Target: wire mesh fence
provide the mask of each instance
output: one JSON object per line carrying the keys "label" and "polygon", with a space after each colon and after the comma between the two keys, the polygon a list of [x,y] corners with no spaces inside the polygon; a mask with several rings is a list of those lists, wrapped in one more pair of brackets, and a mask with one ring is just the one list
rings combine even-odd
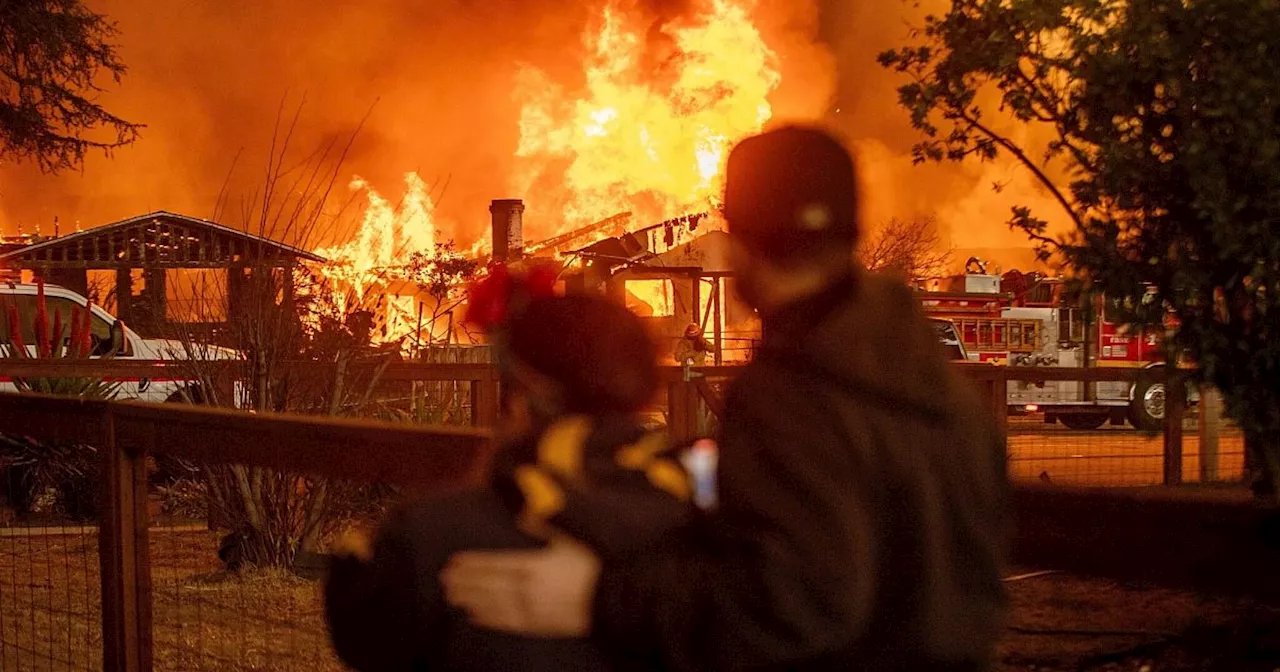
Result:
{"label": "wire mesh fence", "polygon": [[[349,528],[371,529],[402,496],[398,488],[250,466],[195,463],[188,477],[167,489],[159,504],[160,527],[153,526],[149,545],[152,591],[155,670],[206,670],[302,670],[322,672],[344,670],[333,651],[324,620],[320,581],[325,561],[335,539]],[[175,531],[168,534],[154,534],[166,524]]]}
{"label": "wire mesh fence", "polygon": [[[1083,402],[1085,380],[1071,380],[1071,370],[1050,371],[986,366],[961,366],[962,374],[972,379],[986,396],[994,388],[1002,391],[999,399],[990,399],[1006,437],[1010,478],[1016,482],[1036,482],[1089,487],[1131,487],[1169,484],[1170,467],[1164,427],[1171,421],[1164,418],[1139,418],[1137,427],[1131,417],[1137,417],[1126,400],[1134,390],[1148,389],[1153,381],[1162,389],[1163,372],[1089,370],[1088,377],[1102,403]],[[1223,414],[1223,408],[1215,393],[1194,391],[1191,403],[1182,407],[1180,435],[1172,440],[1181,444],[1172,454],[1181,456],[1176,471],[1179,483],[1239,482],[1244,474],[1244,441],[1242,431]],[[654,423],[664,425],[680,440],[714,435],[723,398],[735,370],[726,368],[672,372],[668,393],[650,415]],[[1037,377],[1048,375],[1057,379],[1046,382]],[[1035,397],[1027,397],[1027,388],[1036,390]]]}
{"label": "wire mesh fence", "polygon": [[43,444],[22,436],[0,435],[0,570],[0,669],[7,671],[98,670],[102,668],[101,600],[97,516],[97,451],[93,447],[72,443]]}
{"label": "wire mesh fence", "polygon": [[[1015,481],[1091,487],[1163,485],[1165,470],[1164,438],[1162,434],[1138,430],[1127,424],[1106,424],[1094,430],[1071,429],[1058,422],[1048,422],[1043,412],[1029,415],[1010,417],[1007,424],[1007,445],[1010,476]],[[1214,465],[1204,464],[1200,434],[1201,416],[1193,411],[1183,420],[1182,458],[1183,482],[1201,482],[1205,467],[1212,467],[1208,481],[1239,481],[1243,475],[1244,450],[1242,434],[1238,428],[1218,418],[1221,427],[1217,456],[1208,458]]]}

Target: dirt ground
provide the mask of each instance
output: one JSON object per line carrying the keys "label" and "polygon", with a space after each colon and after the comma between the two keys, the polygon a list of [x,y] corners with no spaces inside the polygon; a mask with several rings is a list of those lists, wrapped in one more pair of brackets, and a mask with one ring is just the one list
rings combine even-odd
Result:
{"label": "dirt ground", "polygon": [[[1075,671],[1080,670],[1212,670],[1247,672],[1280,670],[1280,609],[1238,600],[1205,597],[1190,593],[1049,573],[1008,582],[1012,611],[1009,631],[998,650],[999,670]],[[1033,574],[1029,569],[1013,576]]]}
{"label": "dirt ground", "polygon": [[[1057,574],[1022,577],[1008,583],[1013,607],[1010,631],[998,651],[1001,671],[1134,670],[1280,670],[1280,609],[1141,586],[1124,585]],[[154,532],[151,536],[156,670],[200,670],[337,672],[342,669],[327,644],[318,584],[274,571],[237,576],[222,572],[216,555],[217,536],[206,532]],[[0,538],[0,669],[9,672],[101,669],[101,638],[96,535],[91,529],[69,534],[31,533]]]}

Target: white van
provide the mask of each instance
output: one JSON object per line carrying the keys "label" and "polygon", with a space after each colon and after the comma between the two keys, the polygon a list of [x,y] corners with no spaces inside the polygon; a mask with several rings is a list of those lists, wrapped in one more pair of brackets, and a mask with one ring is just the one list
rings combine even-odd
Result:
{"label": "white van", "polygon": [[[180,341],[143,338],[101,307],[94,304],[91,309],[90,329],[92,346],[91,358],[99,358],[113,353],[113,359],[139,361],[188,359],[187,350]],[[33,326],[37,308],[38,285],[31,283],[0,283],[0,347],[10,347],[9,306],[16,306],[22,339],[30,353],[35,353]],[[192,385],[192,381],[178,377],[172,378],[151,377],[123,379],[118,394],[119,399],[161,402],[175,400],[181,396],[181,390]],[[45,284],[46,304],[51,324],[56,310],[61,313],[63,325],[69,325],[73,307],[82,312],[88,303],[84,296],[65,287]],[[239,358],[239,352],[215,346],[199,345],[200,359],[226,360]],[[17,388],[4,371],[4,360],[0,358],[0,392],[14,392]]]}

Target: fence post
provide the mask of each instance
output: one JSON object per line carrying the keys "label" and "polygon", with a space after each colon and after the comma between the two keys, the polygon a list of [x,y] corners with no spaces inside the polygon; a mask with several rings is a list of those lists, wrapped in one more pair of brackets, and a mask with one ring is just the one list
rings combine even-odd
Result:
{"label": "fence post", "polygon": [[1003,367],[994,367],[989,384],[989,402],[1002,436],[1007,435],[1008,411],[1008,392],[1007,369]]}
{"label": "fence post", "polygon": [[471,403],[472,425],[478,427],[493,427],[497,423],[499,399],[499,385],[497,380],[491,379],[471,381]]}
{"label": "fence post", "polygon": [[1163,479],[1164,485],[1180,485],[1183,479],[1183,456],[1182,452],[1183,436],[1183,425],[1186,403],[1186,381],[1177,368],[1169,365],[1166,369],[1165,388],[1165,415],[1164,434]]}
{"label": "fence post", "polygon": [[150,672],[152,668],[152,601],[148,534],[146,452],[119,445],[117,440],[114,415],[109,411],[105,420],[104,444],[102,448],[103,480],[99,533],[100,574],[102,599],[103,664],[104,672]]}
{"label": "fence post", "polygon": [[689,381],[679,381],[668,384],[668,432],[672,443],[679,443],[691,440],[697,435],[697,415],[696,410],[697,394],[696,389]]}
{"label": "fence post", "polygon": [[1222,400],[1216,388],[1210,385],[1202,385],[1200,391],[1198,430],[1199,434],[1200,462],[1200,479],[1202,483],[1216,482],[1220,476],[1220,434],[1222,418]]}

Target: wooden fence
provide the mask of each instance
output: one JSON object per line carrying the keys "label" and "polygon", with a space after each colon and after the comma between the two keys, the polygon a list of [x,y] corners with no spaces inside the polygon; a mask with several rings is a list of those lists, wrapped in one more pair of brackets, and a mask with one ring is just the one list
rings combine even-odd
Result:
{"label": "wooden fence", "polygon": [[[0,429],[41,439],[81,442],[100,447],[105,473],[99,543],[102,583],[103,660],[105,670],[152,670],[152,587],[148,543],[146,456],[169,454],[207,463],[268,467],[356,481],[399,483],[420,491],[481,482],[491,456],[490,426],[498,411],[497,375],[487,364],[394,364],[383,372],[384,380],[471,381],[474,428],[429,428],[365,421],[249,413],[173,404],[157,405],[0,394]],[[1018,488],[1017,558],[1025,563],[1118,578],[1144,578],[1172,586],[1280,597],[1273,575],[1280,553],[1260,531],[1276,514],[1235,491],[1190,497],[1179,490],[1088,490],[1037,486]],[[715,387],[735,376],[737,369],[710,367],[688,371],[673,367],[664,371],[670,432],[678,439],[694,436],[703,404],[718,415],[721,398]],[[987,392],[994,415],[1005,417],[1005,383],[1010,380],[1135,380],[1141,373],[1124,370],[1027,370],[965,365],[964,372]],[[181,370],[172,363],[103,362],[87,364],[9,362],[1,373],[7,376],[99,375],[104,377],[179,376]],[[1171,393],[1165,434],[1164,482],[1176,485],[1181,479],[1182,398]]]}

